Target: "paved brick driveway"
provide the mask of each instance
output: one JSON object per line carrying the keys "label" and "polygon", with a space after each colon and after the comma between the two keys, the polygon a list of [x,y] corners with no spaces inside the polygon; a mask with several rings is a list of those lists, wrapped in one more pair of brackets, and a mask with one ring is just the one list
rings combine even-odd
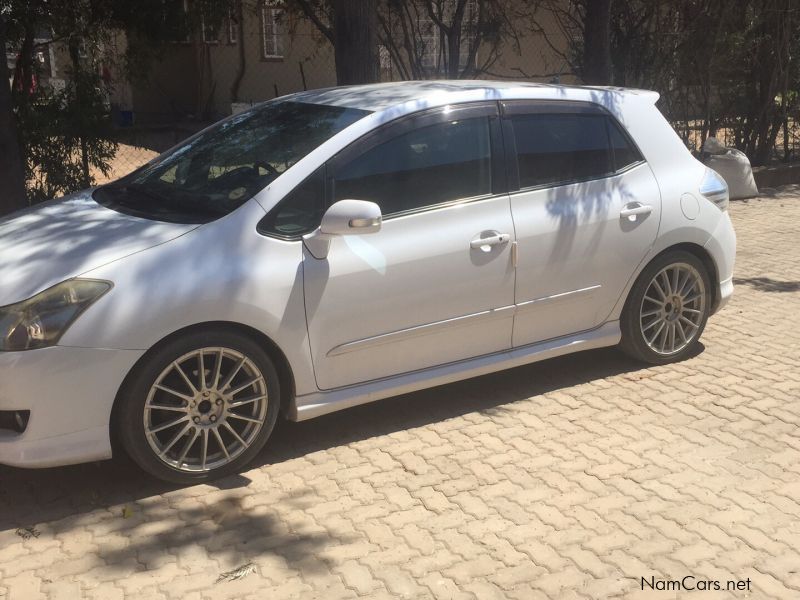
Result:
{"label": "paved brick driveway", "polygon": [[[694,592],[701,598],[800,598],[800,193],[732,205],[740,242],[735,301],[709,323],[701,354],[679,365],[644,369],[612,350],[592,351],[378,403],[303,424],[283,424],[257,468],[216,485],[176,489],[148,480],[124,461],[29,473],[0,467],[0,599],[60,598],[325,598],[367,597],[454,598],[668,598],[696,596],[672,591],[641,591],[641,577],[664,579],[750,580],[750,592]],[[220,575],[250,563],[240,579],[217,581]]]}

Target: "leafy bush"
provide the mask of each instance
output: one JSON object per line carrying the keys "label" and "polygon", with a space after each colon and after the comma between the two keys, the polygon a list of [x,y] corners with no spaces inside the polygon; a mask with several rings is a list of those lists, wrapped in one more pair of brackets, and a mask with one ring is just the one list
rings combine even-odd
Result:
{"label": "leafy bush", "polygon": [[63,90],[42,87],[25,106],[18,109],[19,128],[26,159],[26,176],[29,202],[34,203],[90,186],[94,183],[92,172],[110,173],[110,162],[115,156],[117,145],[111,138],[111,126],[106,94],[99,76],[92,71],[79,71],[77,75],[70,78]]}

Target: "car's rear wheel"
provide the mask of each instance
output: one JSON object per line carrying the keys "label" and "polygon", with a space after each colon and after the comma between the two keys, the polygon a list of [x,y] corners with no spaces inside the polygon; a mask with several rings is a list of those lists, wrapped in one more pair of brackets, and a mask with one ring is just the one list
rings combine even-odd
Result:
{"label": "car's rear wheel", "polygon": [[694,255],[685,251],[672,251],[657,258],[643,270],[631,290],[621,318],[622,339],[620,345],[625,352],[636,359],[653,364],[663,364],[683,360],[694,352],[707,321],[711,305],[711,285],[709,275],[703,262]]}
{"label": "car's rear wheel", "polygon": [[217,331],[192,333],[169,342],[154,351],[129,379],[130,383],[120,394],[117,426],[123,446],[136,463],[156,477],[176,483],[197,483],[235,472],[249,462],[264,446],[277,420],[280,394],[277,372],[268,355],[250,339],[235,332]]}

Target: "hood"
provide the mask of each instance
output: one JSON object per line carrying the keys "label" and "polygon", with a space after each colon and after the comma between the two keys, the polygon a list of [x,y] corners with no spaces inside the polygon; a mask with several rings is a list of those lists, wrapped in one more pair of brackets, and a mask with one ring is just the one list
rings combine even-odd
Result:
{"label": "hood", "polygon": [[154,221],[122,214],[102,206],[93,200],[89,190],[18,212],[0,220],[0,306],[11,304],[28,298],[60,282],[126,256],[169,241],[196,228],[198,224],[179,224]]}

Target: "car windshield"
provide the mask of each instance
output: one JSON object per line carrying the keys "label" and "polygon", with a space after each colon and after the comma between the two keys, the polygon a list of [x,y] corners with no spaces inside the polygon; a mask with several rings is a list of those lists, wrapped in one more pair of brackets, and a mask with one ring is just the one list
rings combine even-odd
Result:
{"label": "car windshield", "polygon": [[333,106],[280,100],[270,102],[230,118],[190,139],[116,182],[98,188],[94,193],[95,200],[103,205],[118,211],[155,220],[186,223],[204,223],[226,215],[247,201],[285,171],[332,136],[367,115],[369,111]]}

